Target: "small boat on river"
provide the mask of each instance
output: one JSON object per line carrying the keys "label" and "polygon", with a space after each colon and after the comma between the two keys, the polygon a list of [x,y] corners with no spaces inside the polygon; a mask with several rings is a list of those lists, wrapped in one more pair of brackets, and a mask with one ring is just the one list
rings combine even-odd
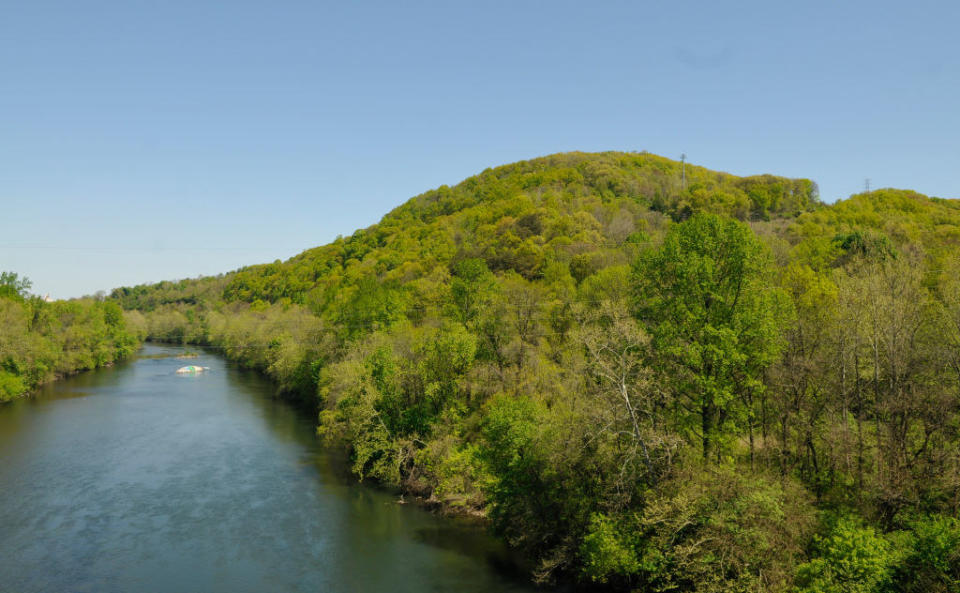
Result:
{"label": "small boat on river", "polygon": [[209,370],[209,367],[205,367],[193,365],[189,365],[180,368],[175,372],[178,374],[191,374],[200,373]]}

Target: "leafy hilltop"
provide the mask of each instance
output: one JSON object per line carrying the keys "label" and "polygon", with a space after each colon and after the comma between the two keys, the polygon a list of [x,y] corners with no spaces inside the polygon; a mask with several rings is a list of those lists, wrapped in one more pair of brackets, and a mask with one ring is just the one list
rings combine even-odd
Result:
{"label": "leafy hilltop", "polygon": [[960,586],[960,264],[960,204],[901,190],[878,190],[827,206],[819,202],[814,182],[770,176],[738,177],[646,154],[571,153],[507,165],[413,198],[368,228],[282,262],[248,267],[222,276],[119,289],[111,295],[127,310],[127,324],[155,339],[205,344],[274,378],[281,391],[319,407],[319,433],[332,445],[346,449],[356,476],[395,485],[443,508],[485,513],[498,533],[535,560],[538,579],[574,579],[623,591],[957,591]]}
{"label": "leafy hilltop", "polygon": [[[747,220],[768,220],[772,217],[793,216],[818,206],[818,192],[814,182],[770,176],[738,177],[686,164],[682,183],[681,163],[649,154],[602,153],[598,154],[571,153],[551,156],[486,170],[452,188],[444,186],[415,197],[385,216],[380,223],[322,247],[310,249],[282,263],[251,266],[230,274],[221,295],[218,283],[215,297],[231,301],[291,302],[310,306],[315,312],[325,308],[343,282],[353,284],[373,274],[381,284],[404,283],[430,274],[434,268],[456,259],[483,258],[492,272],[514,271],[529,279],[541,278],[548,262],[558,258],[571,260],[572,272],[580,279],[607,264],[606,260],[624,261],[618,248],[630,239],[643,241],[644,231],[662,229],[668,219],[681,220],[700,210]],[[113,294],[129,308],[151,309],[166,302],[194,302],[197,298],[197,283],[189,282],[120,289]]]}

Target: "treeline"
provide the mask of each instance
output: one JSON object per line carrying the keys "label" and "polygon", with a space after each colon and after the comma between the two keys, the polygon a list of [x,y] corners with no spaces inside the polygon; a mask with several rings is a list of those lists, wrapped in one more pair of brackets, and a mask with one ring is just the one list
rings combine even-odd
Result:
{"label": "treeline", "polygon": [[772,177],[740,178],[687,165],[684,184],[680,164],[647,154],[560,155],[490,170],[459,185],[417,196],[373,227],[281,263],[251,267],[225,276],[114,291],[113,299],[146,312],[141,323],[152,338],[208,344],[272,376],[285,391],[317,403],[322,438],[348,450],[356,476],[398,486],[444,508],[486,513],[497,532],[537,561],[537,579],[573,579],[619,591],[960,591],[960,256],[960,210],[956,202],[895,190],[874,191],[828,207],[818,204],[813,183]]}
{"label": "treeline", "polygon": [[84,370],[94,369],[110,364],[135,352],[144,335],[128,329],[125,320],[126,314],[116,302],[91,299],[47,302],[39,297],[29,295],[30,282],[12,272],[2,272],[0,276],[0,402],[4,402],[27,393],[43,383]]}

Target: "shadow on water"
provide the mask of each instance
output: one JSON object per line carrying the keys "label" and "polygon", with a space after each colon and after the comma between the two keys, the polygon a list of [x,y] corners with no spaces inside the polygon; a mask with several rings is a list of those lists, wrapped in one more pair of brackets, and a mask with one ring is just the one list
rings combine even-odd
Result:
{"label": "shadow on water", "polygon": [[530,573],[530,568],[511,555],[505,544],[491,538],[482,527],[474,522],[466,523],[459,519],[453,518],[447,520],[446,524],[420,528],[413,532],[413,538],[418,542],[440,549],[457,553],[467,557],[481,558],[493,570],[501,574],[508,575],[519,581],[525,579]]}

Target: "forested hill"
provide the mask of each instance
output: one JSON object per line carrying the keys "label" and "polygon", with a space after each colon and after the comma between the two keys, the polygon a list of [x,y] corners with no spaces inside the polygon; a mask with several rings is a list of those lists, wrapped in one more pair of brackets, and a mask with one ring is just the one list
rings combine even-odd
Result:
{"label": "forested hill", "polygon": [[496,532],[534,560],[536,578],[572,580],[636,591],[960,591],[960,203],[901,190],[877,190],[824,206],[812,181],[771,176],[739,177],[646,154],[573,152],[507,165],[413,198],[370,227],[282,262],[252,266],[222,276],[118,289],[111,296],[126,308],[128,325],[157,339],[207,344],[275,379],[281,391],[317,405],[322,438],[348,451],[355,474],[416,493],[439,507],[486,514]]}
{"label": "forested hill", "polygon": [[[374,277],[382,284],[405,283],[415,276],[429,275],[436,265],[467,258],[483,258],[492,272],[514,271],[528,279],[541,278],[550,260],[565,259],[577,281],[615,260],[622,260],[617,249],[627,242],[645,241],[670,220],[681,220],[700,210],[746,220],[766,220],[796,216],[819,206],[817,187],[813,182],[772,176],[738,177],[644,153],[559,154],[487,170],[451,188],[445,185],[416,197],[386,215],[380,223],[327,245],[305,251],[285,262],[253,266],[229,274],[225,288],[214,280],[203,280],[229,301],[276,302],[284,299],[322,309],[342,282]],[[113,293],[129,308],[150,309],[166,301],[193,302],[198,296],[195,281],[120,289]]]}

